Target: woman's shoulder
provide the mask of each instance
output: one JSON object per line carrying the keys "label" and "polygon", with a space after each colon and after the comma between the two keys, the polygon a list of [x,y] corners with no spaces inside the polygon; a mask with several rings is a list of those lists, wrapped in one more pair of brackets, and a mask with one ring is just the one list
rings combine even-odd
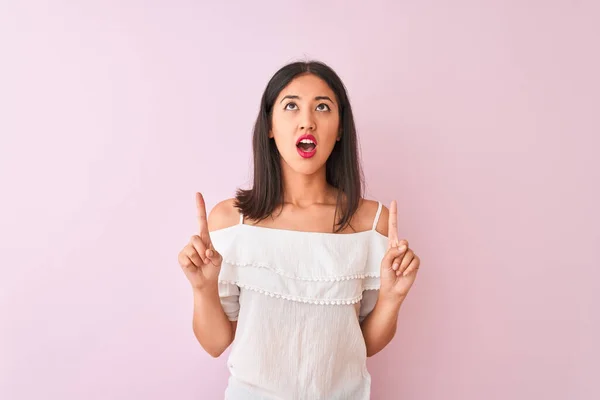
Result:
{"label": "woman's shoulder", "polygon": [[230,227],[240,223],[240,214],[238,209],[235,205],[235,198],[229,198],[219,202],[209,211],[208,220],[209,231],[214,231]]}
{"label": "woman's shoulder", "polygon": [[[229,198],[219,202],[213,207],[208,216],[208,221],[209,231],[214,231],[230,227],[239,224],[240,220],[240,214],[239,209],[235,206],[236,202],[236,198]],[[353,218],[352,224],[356,231],[361,231],[370,230],[377,215],[379,205],[379,201],[365,198],[361,198],[359,202],[359,206]],[[376,224],[376,230],[387,237],[388,231],[389,209],[383,204]]]}
{"label": "woman's shoulder", "polygon": [[[355,218],[357,221],[357,231],[367,230],[371,229],[374,221],[377,216],[377,212],[380,201],[363,198],[359,202],[359,206],[356,213]],[[389,210],[383,203],[382,206],[376,227],[376,230],[383,235],[387,236],[388,232]]]}

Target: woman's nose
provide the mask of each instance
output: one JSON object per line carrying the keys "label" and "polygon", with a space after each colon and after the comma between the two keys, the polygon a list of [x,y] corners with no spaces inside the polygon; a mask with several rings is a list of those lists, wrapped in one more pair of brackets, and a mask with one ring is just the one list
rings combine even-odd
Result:
{"label": "woman's nose", "polygon": [[315,129],[313,124],[302,124],[300,127],[301,130],[313,130]]}
{"label": "woman's nose", "polygon": [[306,113],[303,117],[303,118],[300,125],[300,129],[303,130],[314,130],[315,128],[315,124],[314,120],[310,114],[311,113]]}

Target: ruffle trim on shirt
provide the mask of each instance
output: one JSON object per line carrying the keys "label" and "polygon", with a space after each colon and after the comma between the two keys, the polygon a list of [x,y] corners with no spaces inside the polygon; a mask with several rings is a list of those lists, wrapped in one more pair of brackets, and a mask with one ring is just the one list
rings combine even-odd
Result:
{"label": "ruffle trim on shirt", "polygon": [[249,267],[266,269],[283,276],[292,279],[302,280],[312,282],[334,282],[357,279],[363,279],[371,277],[376,278],[380,277],[378,273],[365,274],[367,273],[350,275],[317,277],[311,276],[295,276],[287,272],[283,269],[265,264],[257,263],[252,263],[236,262],[232,260],[228,260],[224,259],[223,261],[231,266],[243,268]]}
{"label": "ruffle trim on shirt", "polygon": [[362,293],[357,297],[350,299],[327,299],[307,298],[303,297],[272,292],[262,288],[256,287],[243,283],[235,281],[228,281],[220,280],[219,283],[235,285],[241,288],[250,290],[275,298],[311,304],[330,305],[349,305],[357,303],[362,300]]}
{"label": "ruffle trim on shirt", "polygon": [[341,234],[322,234],[306,232],[286,231],[242,225],[238,225],[210,233],[214,248],[224,257],[219,277],[219,283],[233,285],[267,295],[271,297],[313,304],[333,305],[354,304],[361,301],[363,290],[379,290],[380,264],[387,248],[387,238],[375,231],[370,231],[347,235]]}
{"label": "ruffle trim on shirt", "polygon": [[362,297],[362,279],[350,279],[337,281],[331,280],[322,280],[314,281],[293,279],[277,273],[270,269],[252,267],[248,265],[242,267],[223,262],[218,280],[222,283],[234,284],[240,287],[252,290],[274,297],[307,303],[322,304],[352,304],[358,302]]}

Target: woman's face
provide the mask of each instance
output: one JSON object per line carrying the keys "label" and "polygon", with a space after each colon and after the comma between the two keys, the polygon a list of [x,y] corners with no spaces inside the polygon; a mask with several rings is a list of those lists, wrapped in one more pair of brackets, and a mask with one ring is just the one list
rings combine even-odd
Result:
{"label": "woman's face", "polygon": [[294,78],[281,92],[273,105],[272,118],[272,129],[269,133],[269,137],[274,139],[282,159],[294,170],[306,174],[312,174],[321,168],[326,162],[333,149],[336,142],[340,137],[338,103],[334,93],[325,81],[312,74],[306,74]]}

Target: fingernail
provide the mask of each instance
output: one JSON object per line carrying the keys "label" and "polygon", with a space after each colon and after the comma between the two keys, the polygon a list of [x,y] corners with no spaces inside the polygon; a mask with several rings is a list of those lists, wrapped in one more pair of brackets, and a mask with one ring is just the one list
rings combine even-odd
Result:
{"label": "fingernail", "polygon": [[208,257],[212,257],[213,255],[213,254],[212,250],[208,250]]}
{"label": "fingernail", "polygon": [[401,246],[397,249],[401,252],[407,251],[406,250],[406,246],[404,245]]}
{"label": "fingernail", "polygon": [[394,263],[392,266],[393,271],[394,270],[397,270],[399,266],[399,265],[398,263]]}

